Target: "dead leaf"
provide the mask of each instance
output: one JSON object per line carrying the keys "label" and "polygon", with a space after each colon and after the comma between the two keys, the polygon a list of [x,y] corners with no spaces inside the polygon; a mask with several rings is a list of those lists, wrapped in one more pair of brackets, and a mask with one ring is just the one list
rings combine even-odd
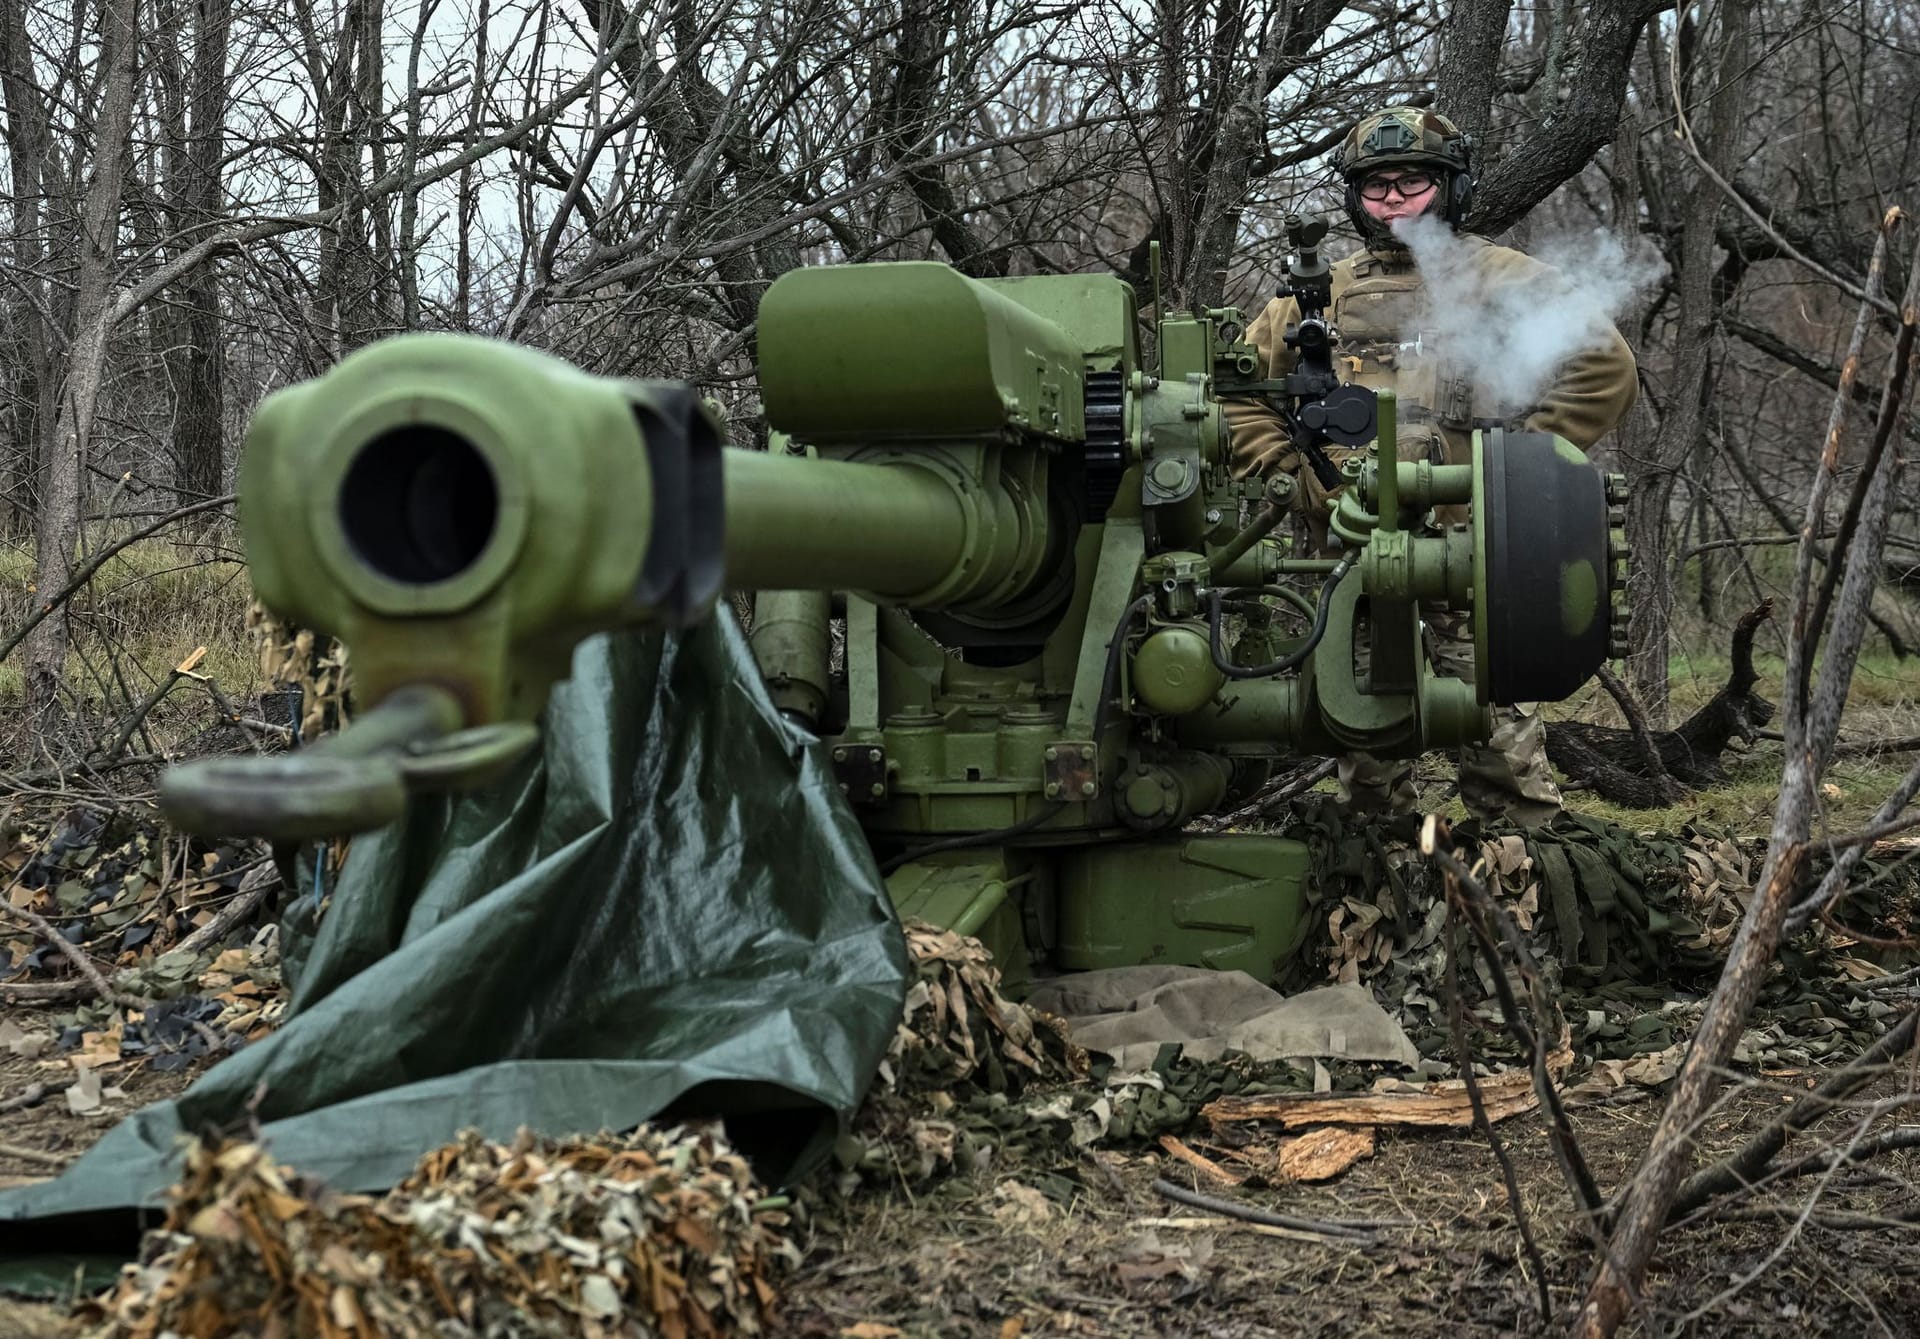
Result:
{"label": "dead leaf", "polygon": [[117,1023],[113,1028],[104,1031],[86,1032],[82,1034],[82,1047],[72,1058],[74,1065],[87,1069],[93,1069],[118,1062],[122,1059],[120,1047],[123,1030]]}
{"label": "dead leaf", "polygon": [[364,1323],[364,1317],[353,1291],[342,1284],[333,1289],[329,1302],[329,1310],[334,1323],[350,1333],[358,1331]]}
{"label": "dead leaf", "polygon": [[[1850,957],[1844,957],[1837,960],[1834,964],[1852,980],[1861,981],[1883,977],[1889,974],[1886,968],[1866,960]],[[4,1044],[4,1038],[0,1036],[0,1044]]]}
{"label": "dead leaf", "polygon": [[843,1328],[838,1332],[839,1339],[896,1339],[903,1333],[899,1328],[877,1322],[862,1321]]}
{"label": "dead leaf", "polygon": [[19,1028],[10,1020],[0,1019],[0,1050],[25,1059],[36,1059],[52,1045],[55,1040],[53,1033],[39,1032],[29,1033]]}
{"label": "dead leaf", "polygon": [[1004,1227],[1020,1227],[1033,1226],[1048,1221],[1053,1215],[1052,1206],[1040,1190],[1013,1180],[1006,1180],[996,1186],[996,1195],[1003,1203],[993,1211],[994,1221]]}
{"label": "dead leaf", "polygon": [[103,1105],[101,1079],[95,1071],[82,1066],[78,1070],[78,1077],[65,1091],[65,1098],[70,1112],[75,1115],[88,1115],[100,1110]]}
{"label": "dead leaf", "polygon": [[1155,1233],[1149,1230],[1130,1242],[1115,1265],[1115,1273],[1122,1285],[1130,1288],[1138,1284],[1149,1283],[1170,1277],[1179,1277],[1190,1281],[1197,1277],[1200,1265],[1211,1258],[1213,1241],[1210,1236],[1194,1238],[1191,1245],[1165,1245]]}
{"label": "dead leaf", "polygon": [[1528,866],[1531,860],[1524,839],[1517,835],[1509,834],[1501,838],[1491,854],[1496,867],[1503,876],[1510,875]]}

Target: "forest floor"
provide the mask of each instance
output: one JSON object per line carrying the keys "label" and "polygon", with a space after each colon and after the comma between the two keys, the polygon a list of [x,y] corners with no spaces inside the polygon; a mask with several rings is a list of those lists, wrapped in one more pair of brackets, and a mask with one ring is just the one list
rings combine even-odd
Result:
{"label": "forest floor", "polygon": [[[1157,1176],[1194,1184],[1195,1174],[1156,1154],[1096,1154],[1105,1170],[1083,1178],[1090,1188],[1063,1204],[1010,1191],[1054,1169],[1010,1164],[948,1185],[931,1197],[873,1194],[815,1241],[802,1274],[787,1292],[791,1334],[927,1336],[1322,1336],[1444,1339],[1565,1332],[1540,1316],[1537,1285],[1488,1144],[1471,1130],[1382,1132],[1376,1154],[1328,1185],[1227,1193],[1239,1202],[1303,1218],[1403,1220],[1367,1246],[1279,1237],[1167,1202],[1151,1188]],[[1650,1307],[1661,1335],[1920,1335],[1920,1280],[1912,1269],[1920,1223],[1842,1228],[1808,1223],[1797,1231],[1771,1216],[1711,1219],[1671,1231],[1653,1267]],[[1550,1152],[1543,1119],[1534,1114],[1499,1125],[1542,1257],[1555,1313],[1564,1318],[1581,1297],[1595,1252]],[[1636,1166],[1659,1112],[1656,1098],[1633,1105],[1577,1109],[1572,1123],[1600,1185],[1616,1189]],[[1901,1153],[1823,1189],[1822,1220],[1912,1206],[1919,1154]],[[1698,1140],[1707,1156],[1728,1151],[1792,1094],[1788,1079],[1778,1089],[1749,1090],[1718,1113]]]}
{"label": "forest floor", "polygon": [[[1583,1291],[1597,1251],[1560,1174],[1538,1114],[1498,1125],[1544,1269],[1554,1320],[1541,1315],[1539,1280],[1487,1140],[1468,1130],[1380,1130],[1376,1152],[1329,1183],[1224,1192],[1245,1205],[1312,1219],[1386,1221],[1365,1246],[1269,1231],[1166,1201],[1153,1187],[1158,1177],[1217,1192],[1153,1144],[1101,1147],[1072,1155],[1011,1151],[983,1169],[928,1183],[874,1181],[846,1199],[806,1196],[792,1232],[804,1256],[784,1285],[774,1333],[868,1339],[917,1336],[1390,1335],[1403,1339],[1560,1333]],[[1638,1334],[1920,1336],[1920,1222],[1914,1222],[1920,1151],[1905,1151],[1677,1226],[1662,1241]],[[0,1188],[51,1176],[133,1110],[181,1091],[210,1061],[165,1074],[135,1054],[97,1066],[104,1090],[97,1106],[56,1092],[34,1105],[9,1104],[37,1084],[57,1089],[75,1077],[70,1054],[19,1055],[0,1045]],[[1673,830],[1690,821],[1763,837],[1779,766],[1779,744],[1761,744],[1733,765],[1734,784],[1651,815],[1569,802],[1642,830]],[[1636,1167],[1660,1112],[1660,1091],[1627,1088],[1571,1114],[1580,1143],[1602,1190],[1616,1195]],[[1818,1080],[1817,1070],[1746,1074],[1696,1134],[1703,1159],[1726,1152]],[[1920,667],[1866,659],[1844,733],[1855,740],[1920,732]],[[1859,826],[1912,758],[1866,755],[1842,761],[1826,789],[1829,831]],[[54,1305],[0,1298],[0,1339],[84,1333]],[[1675,716],[1712,694],[1724,669],[1705,656],[1676,679]],[[0,1038],[57,1026],[49,1009],[0,1006]],[[1448,767],[1424,767],[1425,799],[1445,809]],[[1602,698],[1554,709],[1605,720]],[[1763,661],[1763,694],[1777,696],[1779,663]]]}
{"label": "forest floor", "polygon": [[[920,1336],[1320,1336],[1454,1339],[1560,1332],[1540,1317],[1538,1284],[1487,1142],[1470,1130],[1382,1130],[1376,1152],[1329,1184],[1222,1192],[1152,1147],[1083,1152],[1077,1165],[1020,1153],[921,1190],[878,1184],[815,1212],[795,1235],[804,1252],[802,1267],[787,1280],[774,1333],[828,1339],[915,1339]],[[1738,1210],[1671,1230],[1652,1269],[1650,1303],[1659,1335],[1920,1335],[1920,1224],[1879,1216],[1913,1208],[1920,1152],[1901,1151],[1834,1178],[1813,1195],[1810,1182],[1778,1201],[1789,1216]],[[1553,1158],[1541,1116],[1531,1114],[1499,1124],[1557,1313],[1564,1317],[1582,1292],[1595,1253]],[[100,1111],[76,1116],[59,1097],[5,1117],[0,1187],[47,1177],[138,1106],[176,1094],[194,1074],[153,1074],[128,1061]],[[1627,1103],[1575,1109],[1572,1124],[1600,1185],[1616,1190],[1635,1168],[1658,1114],[1658,1094],[1626,1089]],[[1367,1245],[1277,1234],[1165,1201],[1152,1187],[1159,1176],[1295,1218],[1391,1222]],[[1775,1077],[1737,1091],[1700,1132],[1703,1156],[1723,1154],[1815,1080],[1814,1073]],[[56,1305],[0,1298],[0,1334],[12,1339],[87,1334]],[[50,1064],[0,1060],[0,1096],[48,1079]]]}

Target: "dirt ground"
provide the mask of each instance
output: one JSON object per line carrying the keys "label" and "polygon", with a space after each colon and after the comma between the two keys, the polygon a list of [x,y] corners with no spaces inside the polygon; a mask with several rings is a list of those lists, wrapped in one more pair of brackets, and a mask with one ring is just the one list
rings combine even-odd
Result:
{"label": "dirt ground", "polygon": [[[81,1116],[71,1112],[64,1090],[76,1072],[63,1056],[29,1060],[0,1051],[0,1103],[23,1098],[37,1086],[47,1094],[33,1104],[0,1109],[0,1189],[48,1177],[88,1148],[124,1117],[143,1106],[177,1095],[206,1067],[205,1061],[178,1073],[158,1073],[133,1059],[101,1068],[103,1095],[101,1109]],[[32,1010],[0,1008],[0,1020],[10,1019],[24,1031],[44,1031],[48,1026],[45,1016]]]}
{"label": "dirt ground", "polygon": [[[1196,1175],[1155,1155],[1104,1153],[1079,1176],[1090,1188],[1065,1203],[1047,1202],[1044,1219],[1007,1212],[1006,1182],[1045,1182],[1053,1168],[1006,1166],[913,1201],[899,1192],[867,1196],[837,1223],[820,1224],[804,1270],[788,1291],[791,1334],[929,1336],[1395,1336],[1410,1339],[1565,1332],[1564,1318],[1577,1304],[1592,1254],[1536,1116],[1500,1125],[1547,1270],[1557,1322],[1545,1322],[1496,1164],[1483,1140],[1468,1131],[1383,1133],[1377,1154],[1329,1185],[1223,1193],[1247,1204],[1310,1219],[1398,1220],[1366,1248],[1271,1236],[1167,1202],[1151,1189],[1160,1174],[1194,1187]],[[1920,1278],[1913,1269],[1920,1224],[1847,1229],[1808,1224],[1781,1250],[1790,1225],[1770,1218],[1704,1221],[1673,1232],[1653,1269],[1650,1305],[1659,1335],[1920,1335]],[[1658,1116],[1657,1100],[1574,1112],[1579,1139],[1603,1188],[1614,1190],[1632,1169]],[[1826,1186],[1821,1212],[1868,1214],[1914,1203],[1906,1184],[1920,1165],[1909,1152]],[[1708,1153],[1729,1148],[1788,1094],[1756,1091],[1732,1102],[1702,1137]]]}
{"label": "dirt ground", "polygon": [[[1327,1185],[1220,1191],[1154,1148],[1101,1149],[1074,1162],[1014,1161],[912,1193],[904,1185],[869,1187],[845,1204],[812,1203],[799,1231],[806,1262],[787,1286],[779,1333],[819,1339],[939,1336],[1323,1336],[1458,1339],[1563,1332],[1593,1257],[1536,1116],[1500,1125],[1547,1272],[1556,1321],[1542,1322],[1536,1283],[1487,1144],[1469,1131],[1383,1131],[1376,1154]],[[1828,1226],[1832,1217],[1912,1210],[1920,1152],[1899,1152],[1831,1180],[1819,1199],[1819,1222],[1721,1216],[1672,1231],[1653,1272],[1651,1334],[1920,1336],[1920,1224]],[[71,1114],[62,1094],[0,1116],[0,1185],[48,1176],[136,1106],[175,1094],[195,1075],[149,1073],[130,1060],[105,1076],[125,1093],[89,1116]],[[1158,1176],[1248,1205],[1308,1219],[1388,1222],[1367,1247],[1273,1234],[1165,1200],[1152,1187]],[[1658,1098],[1574,1112],[1579,1139],[1603,1188],[1616,1190],[1639,1156],[1658,1113]],[[1740,1092],[1702,1131],[1705,1153],[1722,1153],[1809,1081],[1798,1075]],[[11,1339],[77,1334],[53,1307],[0,1300],[0,1336]],[[64,1077],[64,1062],[0,1060],[0,1102]],[[1784,1189],[1777,1202],[1798,1213],[1812,1181]],[[18,1009],[9,1015],[23,1028],[40,1021]]]}

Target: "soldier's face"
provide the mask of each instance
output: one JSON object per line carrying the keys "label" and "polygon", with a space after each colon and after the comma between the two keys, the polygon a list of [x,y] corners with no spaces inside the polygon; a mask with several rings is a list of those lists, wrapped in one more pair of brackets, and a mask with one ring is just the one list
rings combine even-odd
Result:
{"label": "soldier's face", "polygon": [[1437,198],[1437,184],[1432,173],[1414,169],[1386,169],[1366,175],[1360,184],[1361,204],[1370,217],[1387,223],[1424,214]]}

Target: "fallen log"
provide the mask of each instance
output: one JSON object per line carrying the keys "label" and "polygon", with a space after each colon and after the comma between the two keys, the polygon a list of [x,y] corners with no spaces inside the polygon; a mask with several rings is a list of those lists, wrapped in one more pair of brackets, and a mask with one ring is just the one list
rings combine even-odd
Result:
{"label": "fallen log", "polygon": [[[1616,803],[1635,808],[1662,808],[1678,798],[1671,783],[1694,789],[1726,784],[1729,778],[1721,757],[1734,738],[1750,744],[1761,737],[1761,729],[1772,720],[1776,707],[1754,691],[1758,678],[1753,666],[1753,641],[1758,626],[1773,615],[1771,598],[1746,612],[1737,622],[1732,635],[1729,678],[1716,695],[1675,730],[1647,731],[1652,750],[1642,746],[1633,730],[1576,722],[1549,722],[1545,730],[1548,758],[1575,784]],[[1622,702],[1623,710],[1633,711],[1631,702]]]}
{"label": "fallen log", "polygon": [[[1360,1093],[1285,1093],[1223,1096],[1201,1107],[1200,1115],[1217,1127],[1252,1120],[1272,1121],[1288,1129],[1317,1125],[1443,1127],[1468,1128],[1474,1124],[1472,1104],[1463,1081],[1455,1079]],[[1490,1123],[1536,1110],[1540,1103],[1530,1072],[1520,1068],[1479,1080],[1482,1102]],[[1557,1083],[1574,1061],[1571,1048],[1564,1043],[1547,1057],[1547,1072]]]}

